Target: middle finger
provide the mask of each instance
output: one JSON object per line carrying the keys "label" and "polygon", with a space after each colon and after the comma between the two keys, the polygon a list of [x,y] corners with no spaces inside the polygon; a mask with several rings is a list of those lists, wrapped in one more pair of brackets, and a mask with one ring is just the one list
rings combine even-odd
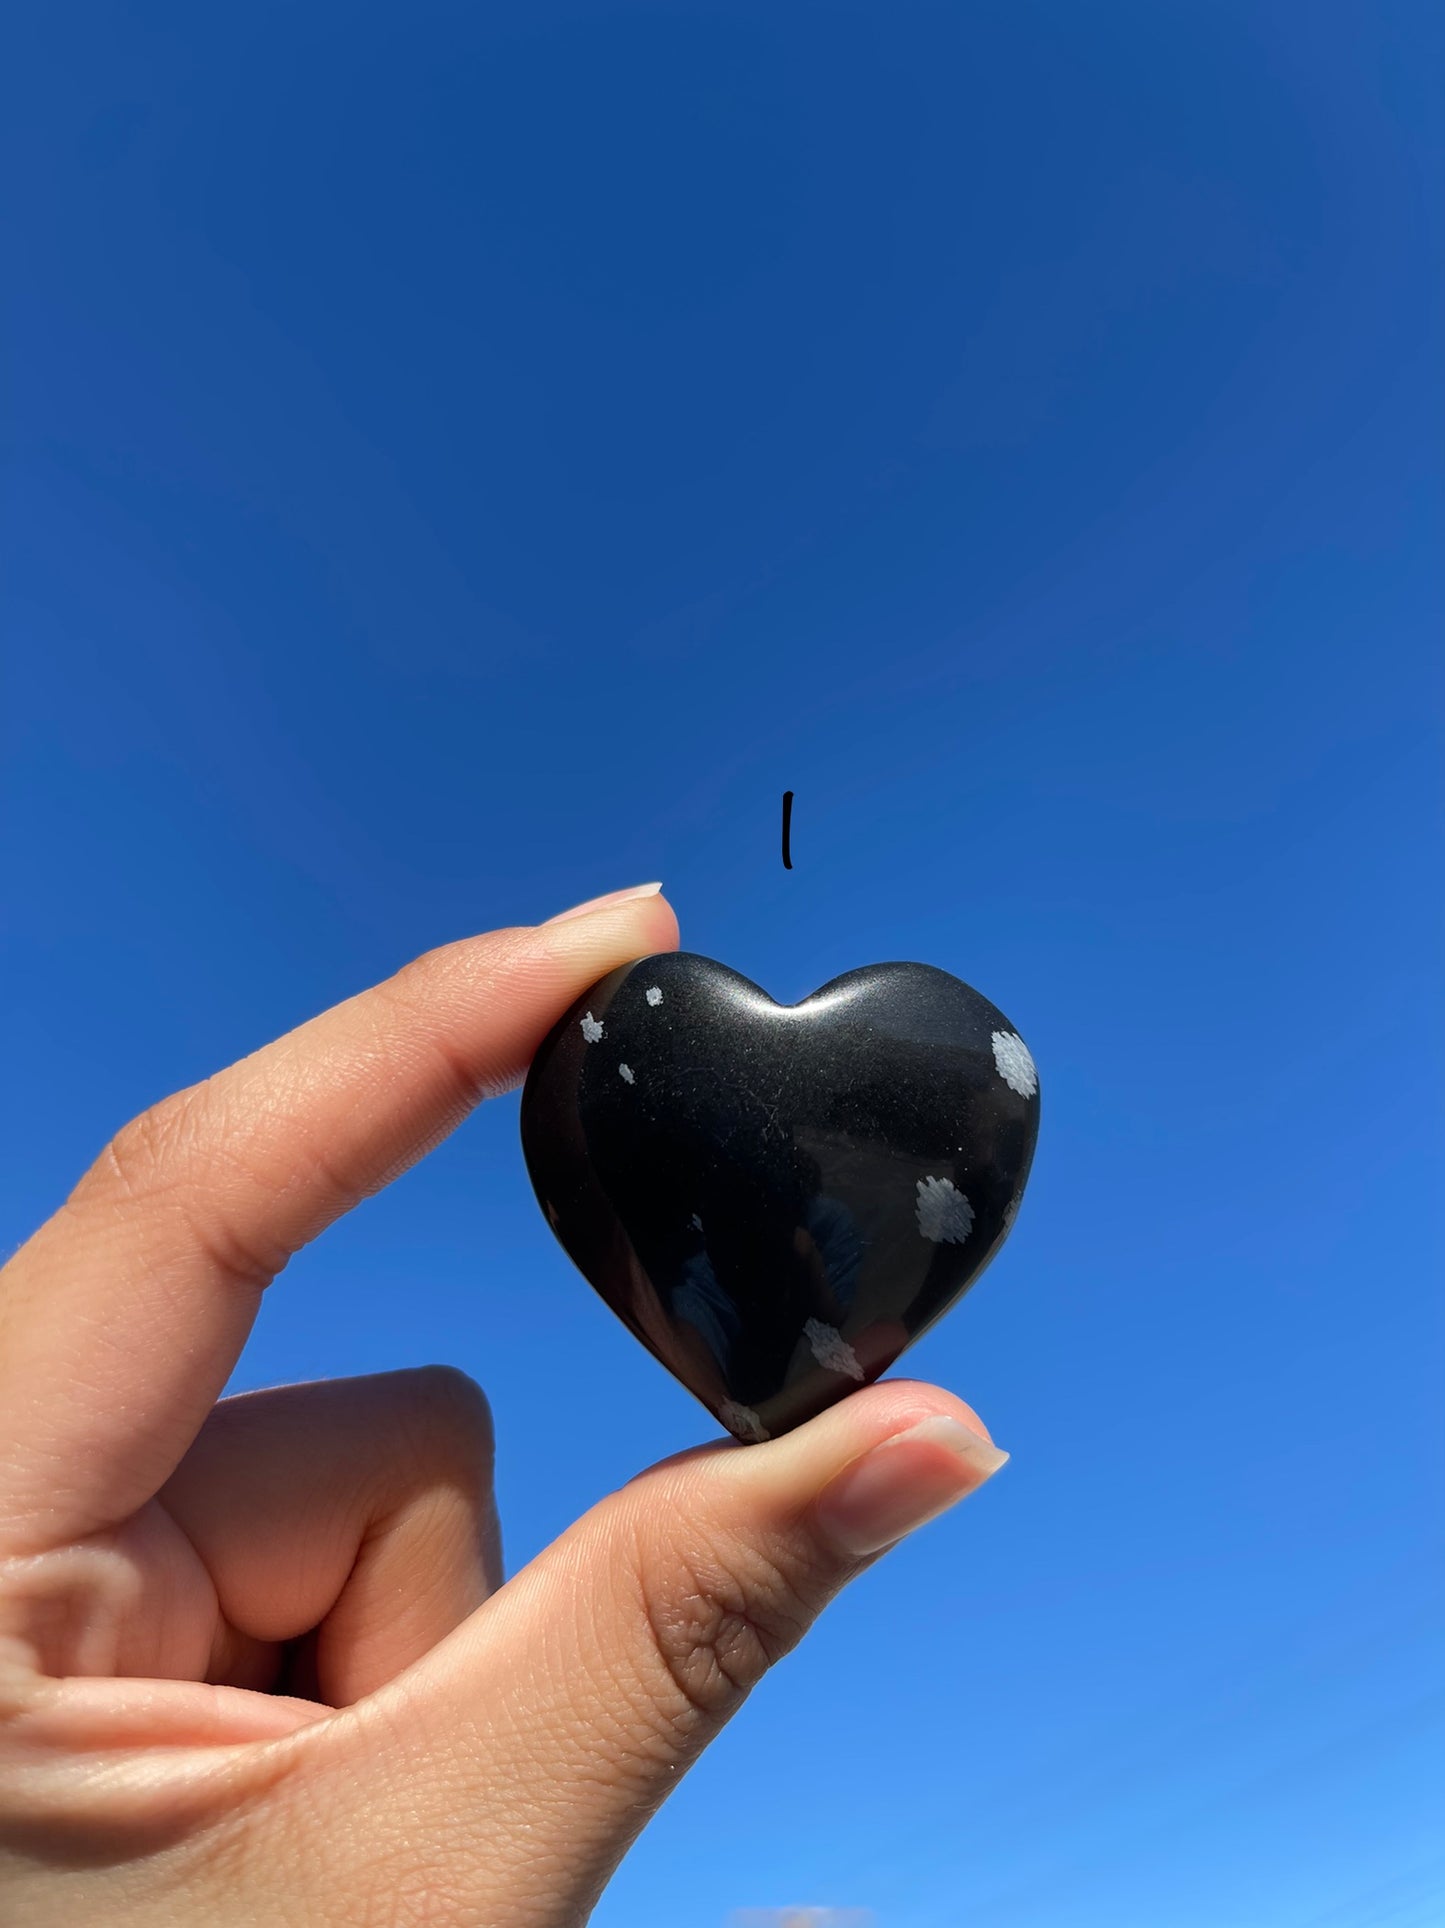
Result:
{"label": "middle finger", "polygon": [[306,1695],[330,1706],[347,1705],[385,1683],[437,1644],[502,1583],[502,1554],[492,1483],[492,1430],[486,1400],[472,1380],[449,1367],[430,1367],[246,1393],[219,1402],[159,1498],[201,1556],[214,1585],[220,1617],[208,1678],[226,1684]]}

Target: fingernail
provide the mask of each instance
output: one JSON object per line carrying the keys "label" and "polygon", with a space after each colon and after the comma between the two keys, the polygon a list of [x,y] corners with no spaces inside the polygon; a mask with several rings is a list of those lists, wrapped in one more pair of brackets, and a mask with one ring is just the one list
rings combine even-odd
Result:
{"label": "fingernail", "polygon": [[817,1501],[817,1514],[824,1531],[849,1555],[862,1556],[878,1552],[933,1519],[981,1485],[1004,1465],[1009,1457],[980,1434],[952,1418],[935,1415],[882,1443],[836,1476]]}
{"label": "fingernail", "polygon": [[660,881],[642,884],[605,894],[586,901],[545,920],[548,924],[559,922],[628,901],[657,894],[662,888]]}

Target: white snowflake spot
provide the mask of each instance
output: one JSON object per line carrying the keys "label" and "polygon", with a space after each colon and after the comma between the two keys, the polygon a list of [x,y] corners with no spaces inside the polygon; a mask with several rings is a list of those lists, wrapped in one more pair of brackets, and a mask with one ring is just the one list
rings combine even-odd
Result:
{"label": "white snowflake spot", "polygon": [[844,1340],[837,1329],[814,1319],[809,1319],[804,1326],[804,1335],[817,1362],[827,1369],[842,1373],[862,1383],[865,1376],[863,1369],[850,1345]]}
{"label": "white snowflake spot", "polygon": [[589,1010],[581,1020],[581,1029],[585,1040],[590,1044],[598,1041],[604,1036],[604,1026],[594,1018]]}
{"label": "white snowflake spot", "polygon": [[949,1179],[931,1176],[917,1182],[916,1216],[920,1232],[923,1237],[934,1242],[963,1243],[972,1231],[974,1213],[969,1200]]}
{"label": "white snowflake spot", "polygon": [[646,990],[645,997],[648,1005],[654,1007],[661,1004],[663,995],[660,987],[652,986]]}
{"label": "white snowflake spot", "polygon": [[1038,1079],[1035,1063],[1027,1047],[1017,1034],[1010,1032],[994,1032],[991,1041],[997,1069],[1004,1082],[1018,1094],[1027,1098],[1034,1096],[1038,1088]]}
{"label": "white snowflake spot", "polygon": [[619,1074],[628,1085],[633,1085],[635,1082],[634,1074],[629,1066],[625,1063],[619,1064]]}
{"label": "white snowflake spot", "polygon": [[718,1418],[735,1437],[753,1443],[760,1443],[768,1440],[770,1436],[755,1410],[728,1399],[719,1407]]}

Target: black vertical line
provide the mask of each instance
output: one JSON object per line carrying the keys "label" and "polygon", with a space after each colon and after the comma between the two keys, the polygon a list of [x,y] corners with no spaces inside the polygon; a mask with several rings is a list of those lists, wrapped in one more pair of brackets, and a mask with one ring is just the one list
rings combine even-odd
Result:
{"label": "black vertical line", "polygon": [[792,806],[794,793],[790,790],[783,793],[782,828],[782,859],[784,867],[788,869],[793,868],[790,852],[790,833]]}

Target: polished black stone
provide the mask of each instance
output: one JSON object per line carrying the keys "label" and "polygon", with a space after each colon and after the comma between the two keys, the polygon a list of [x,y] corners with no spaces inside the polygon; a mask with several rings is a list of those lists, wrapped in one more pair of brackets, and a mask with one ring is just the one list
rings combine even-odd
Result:
{"label": "polished black stone", "polygon": [[671,952],[635,961],[603,977],[559,1021],[536,1053],[521,1100],[524,1157],[542,1208],[568,1255],[635,1335],[740,1439],[781,1435],[884,1370],[970,1286],[997,1252],[1013,1222],[1033,1156],[1040,1109],[1034,1061],[1004,1014],[964,983],[931,966],[893,962],[847,972],[795,1006],[781,1006],[741,975],[698,955]]}

